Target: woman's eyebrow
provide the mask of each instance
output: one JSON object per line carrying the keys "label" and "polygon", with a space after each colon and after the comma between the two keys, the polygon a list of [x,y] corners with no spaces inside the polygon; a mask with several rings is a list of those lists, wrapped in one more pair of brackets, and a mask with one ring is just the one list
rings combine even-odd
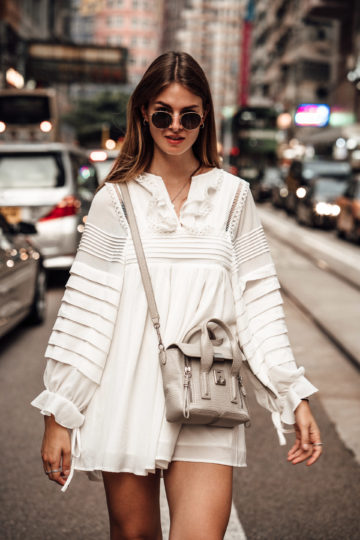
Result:
{"label": "woman's eyebrow", "polygon": [[[168,104],[164,102],[160,101],[156,101],[155,104],[156,105],[160,105],[165,108],[172,110],[172,107]],[[180,110],[185,110],[197,108],[199,108],[199,106],[198,104],[195,104],[187,106]]]}

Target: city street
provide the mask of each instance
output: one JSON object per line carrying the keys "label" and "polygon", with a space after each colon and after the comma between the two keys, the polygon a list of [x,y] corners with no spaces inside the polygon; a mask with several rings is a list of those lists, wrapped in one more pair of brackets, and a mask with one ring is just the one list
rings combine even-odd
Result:
{"label": "city street", "polygon": [[[303,465],[292,466],[286,462],[286,453],[293,439],[293,434],[287,435],[288,445],[280,448],[268,414],[250,399],[253,426],[247,431],[248,467],[234,473],[234,508],[226,540],[242,540],[244,536],[250,540],[358,539],[360,465],[360,372],[356,364],[360,357],[358,325],[360,300],[358,277],[360,248],[336,238],[333,232],[315,231],[300,227],[283,213],[264,204],[260,210],[282,285],[290,337],[297,363],[304,366],[309,378],[321,391],[311,399],[311,405],[320,426],[324,443],[324,454],[318,464],[308,469]],[[45,478],[40,458],[40,449],[43,423],[39,413],[30,407],[30,401],[42,390],[43,354],[62,296],[65,277],[60,275],[52,281],[48,294],[48,317],[42,327],[20,327],[1,340],[0,373],[0,415],[2,426],[0,521],[1,538],[5,540],[63,540],[99,540],[108,538],[107,512],[102,484],[87,481],[85,474],[77,473],[68,491],[62,495],[59,487]],[[163,538],[167,538],[168,522],[163,500]]]}

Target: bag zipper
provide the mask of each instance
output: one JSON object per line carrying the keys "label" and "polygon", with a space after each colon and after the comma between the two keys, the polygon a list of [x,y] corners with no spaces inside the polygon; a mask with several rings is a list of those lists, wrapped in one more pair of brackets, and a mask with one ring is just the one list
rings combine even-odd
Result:
{"label": "bag zipper", "polygon": [[191,367],[189,364],[188,359],[185,355],[184,379],[184,409],[183,411],[184,417],[188,419],[190,415],[190,403],[192,400],[191,390],[191,386],[190,382],[192,377],[192,372]]}

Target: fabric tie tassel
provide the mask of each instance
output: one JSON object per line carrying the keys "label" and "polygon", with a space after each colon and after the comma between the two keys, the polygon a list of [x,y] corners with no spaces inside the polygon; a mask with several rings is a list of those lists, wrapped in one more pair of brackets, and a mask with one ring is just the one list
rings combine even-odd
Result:
{"label": "fabric tie tassel", "polygon": [[72,433],[71,440],[71,464],[70,473],[65,484],[61,489],[62,493],[66,491],[72,479],[74,474],[75,464],[75,458],[79,458],[81,454],[81,445],[80,428],[74,428]]}

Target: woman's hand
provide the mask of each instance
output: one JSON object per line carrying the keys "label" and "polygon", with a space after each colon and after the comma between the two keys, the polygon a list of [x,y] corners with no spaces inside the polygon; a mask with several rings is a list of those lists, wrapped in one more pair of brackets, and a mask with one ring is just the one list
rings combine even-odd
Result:
{"label": "woman's hand", "polygon": [[[44,470],[50,480],[54,481],[63,486],[70,472],[71,456],[71,443],[68,429],[56,423],[54,416],[44,416],[45,422],[45,430],[42,444],[41,453],[43,462]],[[53,472],[49,474],[50,471],[55,471]]]}
{"label": "woman's hand", "polygon": [[311,412],[308,401],[301,401],[301,402],[295,411],[295,426],[296,439],[295,443],[288,453],[287,460],[293,464],[300,463],[308,459],[306,465],[309,466],[316,462],[322,453],[322,447],[319,429]]}

